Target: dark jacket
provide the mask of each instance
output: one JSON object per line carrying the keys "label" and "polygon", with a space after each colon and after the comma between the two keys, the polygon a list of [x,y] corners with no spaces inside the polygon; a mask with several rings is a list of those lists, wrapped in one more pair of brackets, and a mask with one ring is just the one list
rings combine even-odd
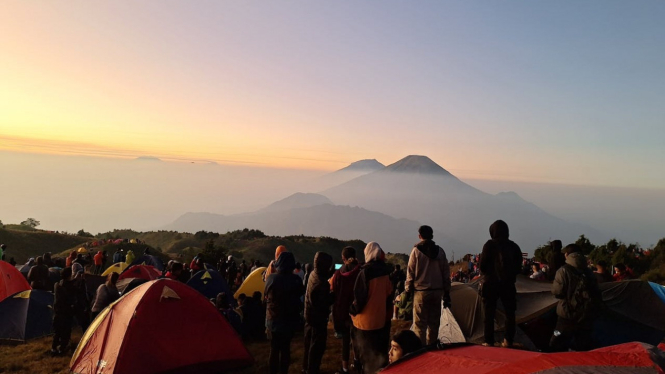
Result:
{"label": "dark jacket", "polygon": [[264,293],[266,302],[266,326],[274,332],[292,332],[298,327],[300,320],[301,303],[300,298],[304,293],[304,288],[301,278],[293,273],[295,266],[295,260],[293,254],[288,252],[283,252],[275,263],[277,273],[271,274],[267,279]]}
{"label": "dark jacket", "polygon": [[49,278],[49,271],[47,266],[42,264],[33,266],[29,270],[27,278],[32,288],[42,290],[48,290]]}
{"label": "dark jacket", "polygon": [[74,314],[77,302],[77,290],[73,281],[69,280],[62,280],[54,285],[54,306],[53,304],[54,313],[57,314],[69,316],[73,316]]}
{"label": "dark jacket", "polygon": [[351,318],[349,314],[349,308],[353,302],[354,298],[354,287],[361,268],[357,262],[346,264],[333,275],[332,290],[334,296],[333,313],[332,311],[334,327],[336,331],[343,331],[350,327]]}
{"label": "dark jacket", "polygon": [[506,284],[514,284],[516,281],[516,276],[520,273],[522,266],[522,253],[520,247],[515,243],[509,239],[509,230],[507,224],[503,221],[499,220],[490,225],[490,235],[492,239],[486,242],[483,248],[480,259],[480,270],[483,277],[483,283]]}
{"label": "dark jacket", "polygon": [[[552,287],[552,293],[559,301],[557,307],[557,315],[568,320],[580,322],[588,321],[596,316],[595,313],[599,310],[602,299],[595,274],[587,267],[587,262],[585,256],[580,253],[573,253],[567,256],[565,265],[560,268],[557,272]],[[583,311],[574,306],[576,289],[581,277],[585,277],[588,287],[585,291],[589,294],[591,310]]]}
{"label": "dark jacket", "polygon": [[317,252],[314,259],[314,270],[309,277],[305,297],[304,315],[306,324],[319,326],[327,323],[331,305],[333,300],[330,291],[330,286],[328,279],[333,261],[332,257],[328,254],[324,252]]}

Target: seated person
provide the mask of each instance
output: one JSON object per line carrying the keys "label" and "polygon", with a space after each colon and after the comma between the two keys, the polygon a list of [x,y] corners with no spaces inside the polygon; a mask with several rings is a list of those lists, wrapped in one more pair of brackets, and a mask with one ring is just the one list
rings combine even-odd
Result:
{"label": "seated person", "polygon": [[391,342],[389,354],[389,363],[391,364],[395,362],[408,354],[418,350],[422,347],[422,342],[414,332],[410,330],[404,330],[394,335]]}

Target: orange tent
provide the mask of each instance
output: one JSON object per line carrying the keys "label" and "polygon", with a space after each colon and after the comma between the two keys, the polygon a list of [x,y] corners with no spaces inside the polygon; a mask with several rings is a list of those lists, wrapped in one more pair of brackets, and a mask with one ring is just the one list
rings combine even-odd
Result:
{"label": "orange tent", "polygon": [[7,262],[0,260],[0,301],[14,294],[27,290],[32,290],[26,279],[18,269]]}
{"label": "orange tent", "polygon": [[253,359],[236,333],[226,320],[206,298],[187,285],[168,279],[159,279],[142,284],[102,311],[86,331],[70,362],[70,370],[75,373],[85,374],[142,373],[211,373],[224,372],[251,364]]}

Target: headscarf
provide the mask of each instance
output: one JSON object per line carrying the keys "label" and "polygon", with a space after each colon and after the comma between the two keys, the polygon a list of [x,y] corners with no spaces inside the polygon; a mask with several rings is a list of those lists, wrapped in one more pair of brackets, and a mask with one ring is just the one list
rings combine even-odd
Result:
{"label": "headscarf", "polygon": [[283,245],[279,245],[276,249],[275,254],[275,260],[279,260],[278,259],[281,253],[286,252],[287,252],[287,248]]}
{"label": "headscarf", "polygon": [[364,251],[365,258],[365,262],[378,261],[383,261],[385,258],[385,254],[379,244],[375,242],[369,242],[365,248]]}

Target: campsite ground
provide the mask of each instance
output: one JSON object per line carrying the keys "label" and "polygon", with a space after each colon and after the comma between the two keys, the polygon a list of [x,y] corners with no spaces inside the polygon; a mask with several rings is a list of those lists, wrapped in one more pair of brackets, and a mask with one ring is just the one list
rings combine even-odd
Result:
{"label": "campsite ground", "polygon": [[[51,357],[48,353],[51,342],[51,337],[34,340],[26,344],[14,346],[0,346],[0,373],[33,374],[63,374],[68,373],[70,357]],[[331,328],[329,328],[327,347],[322,364],[322,373],[333,374],[341,367],[341,340],[335,339]],[[244,374],[268,372],[268,357],[270,348],[268,342],[251,342],[246,344],[256,361],[254,365],[239,372]],[[302,333],[298,333],[294,339],[292,345],[292,363],[289,373],[300,373],[304,351]],[[410,322],[399,321],[393,323],[393,333],[410,327]],[[72,337],[74,342],[78,342],[81,335],[80,331],[75,330]]]}

